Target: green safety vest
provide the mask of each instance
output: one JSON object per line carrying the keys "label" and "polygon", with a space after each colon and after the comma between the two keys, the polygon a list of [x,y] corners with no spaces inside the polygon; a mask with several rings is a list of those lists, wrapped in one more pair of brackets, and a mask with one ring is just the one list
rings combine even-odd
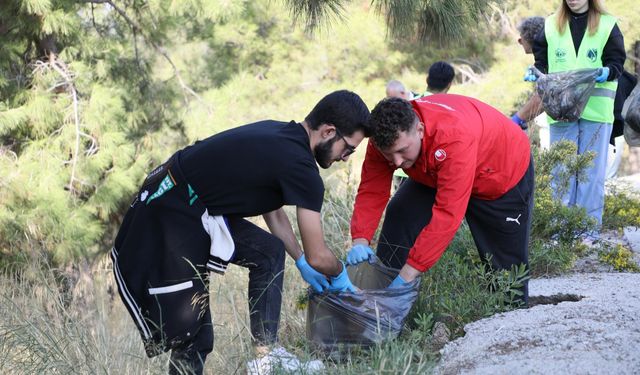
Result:
{"label": "green safety vest", "polygon": [[[545,20],[545,34],[548,45],[548,57],[549,73],[589,68],[602,68],[602,56],[604,47],[612,30],[616,23],[616,19],[612,16],[604,14],[600,16],[599,26],[595,34],[591,35],[586,29],[576,56],[569,25],[566,26],[563,35],[558,32],[556,20],[558,15],[554,14]],[[617,85],[617,81],[606,81],[602,83],[596,83],[596,88],[580,117],[590,121],[604,123],[613,123],[614,119],[613,109]],[[558,121],[549,118],[550,124]]]}

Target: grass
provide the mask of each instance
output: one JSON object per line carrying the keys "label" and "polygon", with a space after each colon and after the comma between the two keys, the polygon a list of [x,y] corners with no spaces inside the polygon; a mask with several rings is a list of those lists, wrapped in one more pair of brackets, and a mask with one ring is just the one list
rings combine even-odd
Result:
{"label": "grass", "polygon": [[[83,270],[61,271],[37,264],[0,276],[0,373],[25,374],[46,373],[75,374],[160,374],[166,372],[169,357],[165,354],[149,360],[146,356],[141,341],[131,319],[120,300],[112,277],[110,260],[105,256],[94,265]],[[339,362],[324,360],[329,374],[409,374],[428,373],[436,364],[438,348],[431,347],[431,329],[436,318],[445,321],[458,336],[464,323],[507,309],[499,293],[491,293],[487,287],[489,282],[482,268],[469,259],[468,251],[450,251],[428,276],[415,314],[410,317],[410,328],[398,339],[373,348],[352,353]],[[215,347],[207,360],[206,373],[244,374],[244,364],[251,356],[246,287],[248,277],[244,269],[232,266],[224,277],[212,276],[210,298],[215,330]],[[287,261],[280,333],[281,344],[303,358],[319,357],[306,343],[305,324],[306,312],[298,307],[297,298],[305,289],[292,262]],[[468,235],[462,234],[458,243],[466,243]],[[61,283],[61,274],[74,281]],[[65,285],[73,285],[69,290],[61,287]],[[424,311],[434,311],[431,316]]]}

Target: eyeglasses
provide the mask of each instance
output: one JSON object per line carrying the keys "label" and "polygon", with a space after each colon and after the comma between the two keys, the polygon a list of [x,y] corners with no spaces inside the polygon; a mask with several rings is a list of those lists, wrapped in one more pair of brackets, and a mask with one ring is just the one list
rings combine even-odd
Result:
{"label": "eyeglasses", "polygon": [[349,144],[345,138],[338,129],[336,126],[335,130],[337,135],[343,140],[345,144],[345,148],[341,155],[341,158],[345,158],[352,154],[356,151],[356,146]]}

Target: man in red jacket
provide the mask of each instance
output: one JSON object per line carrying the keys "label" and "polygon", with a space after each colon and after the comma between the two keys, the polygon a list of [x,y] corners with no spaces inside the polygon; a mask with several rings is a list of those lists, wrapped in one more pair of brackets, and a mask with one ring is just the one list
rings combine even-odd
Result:
{"label": "man in red jacket", "polygon": [[[512,265],[528,264],[528,245],[534,186],[534,171],[527,135],[496,109],[476,99],[457,95],[437,94],[410,102],[395,98],[383,99],[373,110],[369,121],[373,132],[367,149],[351,224],[353,246],[346,257],[349,264],[358,264],[374,254],[369,246],[386,205],[386,213],[377,249],[377,256],[387,265],[402,270],[389,287],[410,282],[435,264],[453,238],[463,219],[466,218],[481,258],[486,262],[490,259],[492,269],[510,269]],[[393,171],[402,168],[409,177],[389,201]],[[526,303],[528,298],[527,287],[525,283],[522,300]]]}

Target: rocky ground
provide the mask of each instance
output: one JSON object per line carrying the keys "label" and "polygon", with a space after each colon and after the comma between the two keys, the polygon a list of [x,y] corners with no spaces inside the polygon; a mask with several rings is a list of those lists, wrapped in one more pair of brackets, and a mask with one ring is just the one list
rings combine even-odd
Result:
{"label": "rocky ground", "polygon": [[[577,263],[572,273],[559,278],[530,280],[530,294],[537,305],[529,308],[496,315],[465,326],[465,336],[447,344],[442,350],[442,356],[435,374],[640,374],[640,273],[615,273],[610,266],[600,263],[594,252]],[[635,260],[640,260],[640,232],[629,228],[621,239],[635,251]]]}

